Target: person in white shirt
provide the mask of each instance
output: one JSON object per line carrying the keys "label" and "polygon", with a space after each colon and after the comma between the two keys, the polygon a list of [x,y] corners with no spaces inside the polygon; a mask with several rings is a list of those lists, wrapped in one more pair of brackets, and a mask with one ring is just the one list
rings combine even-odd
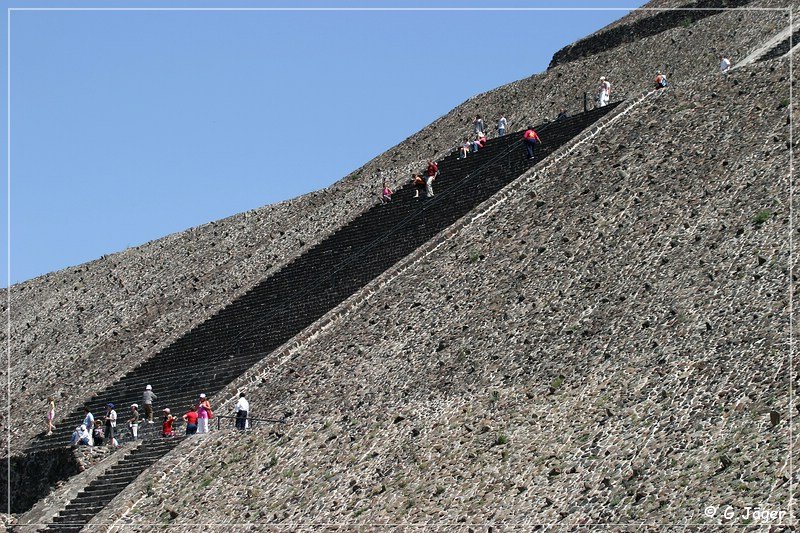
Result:
{"label": "person in white shirt", "polygon": [[725,56],[721,56],[720,59],[721,59],[720,66],[720,72],[724,74],[727,73],[731,66],[731,62],[730,59],[726,58]]}
{"label": "person in white shirt", "polygon": [[603,107],[608,104],[611,88],[611,84],[606,79],[603,75],[599,80],[600,82],[598,89],[597,97],[598,107]]}
{"label": "person in white shirt", "polygon": [[507,124],[507,120],[503,114],[501,114],[501,117],[498,122],[498,136],[501,137],[505,135]]}
{"label": "person in white shirt", "polygon": [[71,441],[71,445],[90,445],[91,440],[91,436],[87,429],[86,425],[82,425],[74,429]]}
{"label": "person in white shirt", "polygon": [[115,432],[117,423],[117,414],[113,407],[115,407],[113,403],[108,403],[107,405],[105,419],[105,437],[109,446],[116,446]]}
{"label": "person in white shirt", "polygon": [[484,123],[480,115],[477,115],[474,122],[473,123],[473,133],[478,134],[482,134],[485,130]]}
{"label": "person in white shirt", "polygon": [[84,411],[85,417],[82,424],[86,427],[89,434],[89,445],[93,447],[93,440],[92,431],[94,427],[94,423],[95,419],[93,415],[90,410],[89,406],[84,406]]}
{"label": "person in white shirt", "polygon": [[247,422],[249,407],[249,403],[245,397],[245,393],[241,392],[239,398],[235,407],[236,419],[236,428],[242,430],[246,429],[248,425],[248,420]]}

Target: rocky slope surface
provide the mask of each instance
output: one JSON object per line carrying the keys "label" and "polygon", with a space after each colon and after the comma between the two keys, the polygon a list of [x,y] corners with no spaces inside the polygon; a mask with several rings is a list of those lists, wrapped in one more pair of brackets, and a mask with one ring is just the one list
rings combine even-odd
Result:
{"label": "rocky slope surface", "polygon": [[[711,75],[651,96],[552,169],[517,180],[508,199],[389,284],[339,324],[308,341],[282,363],[269,368],[247,391],[255,415],[290,410],[290,425],[271,439],[267,431],[217,433],[185,442],[170,459],[139,480],[91,525],[126,524],[126,530],[148,530],[158,523],[184,528],[210,523],[229,528],[257,522],[289,527],[355,524],[453,528],[496,526],[510,530],[535,524],[676,527],[694,524],[764,525],[746,507],[786,510],[789,496],[789,366],[789,230],[799,227],[789,219],[789,63],[784,59],[740,69],[726,79]],[[711,518],[704,513],[711,505],[720,512]]]}
{"label": "rocky slope surface", "polygon": [[[97,388],[119,376],[209,316],[239,294],[375,202],[375,186],[371,177],[378,167],[384,168],[391,183],[404,183],[410,170],[417,168],[426,157],[446,151],[468,132],[475,112],[494,118],[504,111],[513,130],[555,115],[562,105],[573,111],[581,108],[583,91],[592,90],[599,75],[607,75],[614,84],[614,97],[633,96],[648,87],[656,67],[668,72],[674,84],[716,70],[717,54],[722,48],[734,58],[741,57],[787,24],[783,13],[746,11],[718,14],[687,28],[678,28],[581,61],[576,61],[474,97],[413,136],[326,190],[215,222],[89,263],[31,280],[11,288],[11,410],[13,447],[17,449],[42,428],[38,419],[30,414],[50,395],[55,395],[61,412],[77,405]],[[89,375],[103,377],[98,380],[85,378]],[[3,420],[3,431],[10,426]]]}

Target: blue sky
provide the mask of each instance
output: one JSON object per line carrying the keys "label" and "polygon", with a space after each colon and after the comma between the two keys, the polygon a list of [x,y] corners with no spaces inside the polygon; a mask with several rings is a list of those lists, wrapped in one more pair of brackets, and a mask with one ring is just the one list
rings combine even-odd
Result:
{"label": "blue sky", "polygon": [[[15,283],[204,223],[327,186],[415,132],[472,95],[544,70],[554,51],[624,15],[624,11],[16,11],[11,11],[11,283]],[[335,6],[329,2],[306,3],[224,2],[77,2],[69,7],[224,7]],[[338,3],[349,7],[492,7],[491,2],[398,2]],[[586,2],[511,2],[503,7],[536,6],[565,7],[586,6]],[[598,6],[635,7],[644,2],[620,0]],[[65,6],[55,2],[12,4],[5,7]],[[2,279],[8,284],[7,262],[2,263]]]}

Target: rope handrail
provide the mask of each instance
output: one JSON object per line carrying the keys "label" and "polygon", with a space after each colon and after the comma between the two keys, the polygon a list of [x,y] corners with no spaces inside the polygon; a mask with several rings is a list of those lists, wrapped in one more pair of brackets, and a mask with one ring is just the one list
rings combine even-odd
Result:
{"label": "rope handrail", "polygon": [[[310,294],[332,278],[350,264],[378,246],[383,244],[387,238],[404,228],[421,214],[439,204],[450,196],[463,189],[466,182],[480,174],[500,159],[507,157],[523,143],[521,137],[502,153],[485,162],[477,169],[466,175],[449,188],[427,200],[418,208],[401,220],[393,227],[344,259],[325,276],[305,287],[296,297],[300,298]],[[265,318],[251,326],[248,331],[240,332],[231,342],[232,346],[268,322],[285,314],[285,310],[279,310],[277,314]],[[543,129],[548,125],[543,125]],[[406,189],[407,185],[401,189]]]}
{"label": "rope handrail", "polygon": [[[248,415],[246,418],[246,420],[258,422],[274,423],[281,424],[285,424],[288,420],[285,418],[278,419],[266,418],[262,418],[252,417]],[[238,419],[237,415],[222,415],[214,414],[214,419]]]}
{"label": "rope handrail", "polygon": [[[422,214],[441,205],[457,194],[464,191],[468,183],[479,178],[494,168],[497,163],[508,158],[522,146],[523,140],[520,134],[523,130],[506,134],[506,136],[519,136],[497,154],[491,157],[433,197],[425,200],[418,208],[414,209],[388,230],[382,232],[369,242],[343,259],[323,276],[306,285],[297,293],[296,298],[301,299],[319,290],[323,284],[327,284],[346,268],[379,246],[383,245],[387,239],[408,226],[411,222]],[[234,337],[220,353],[220,357],[234,358],[243,348],[242,341],[265,326],[268,322],[284,319],[288,311],[282,308],[273,310],[270,314],[248,325]],[[537,125],[537,131],[545,132],[559,124],[557,120]],[[297,259],[277,272],[273,276],[292,265]],[[268,423],[278,423],[273,419],[263,419]],[[444,157],[451,157],[456,152],[452,151]],[[407,190],[411,186],[405,185],[400,190]],[[200,324],[185,334],[186,336]],[[574,115],[571,119],[578,118]],[[141,366],[149,361],[144,361]]]}

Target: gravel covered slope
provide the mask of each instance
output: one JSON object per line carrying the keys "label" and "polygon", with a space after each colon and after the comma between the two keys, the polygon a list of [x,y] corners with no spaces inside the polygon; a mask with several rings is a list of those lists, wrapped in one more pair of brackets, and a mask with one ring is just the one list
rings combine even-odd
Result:
{"label": "gravel covered slope", "polygon": [[[242,437],[226,432],[185,442],[167,462],[167,477],[142,476],[124,498],[95,519],[106,524],[130,510],[122,521],[132,531],[160,522],[189,530],[193,524],[275,523],[283,527],[331,524],[499,525],[509,530],[536,523],[674,526],[725,522],[722,511],[731,505],[734,524],[746,524],[745,507],[788,508],[789,378],[788,356],[789,298],[788,65],[786,59],[739,70],[725,81],[713,75],[651,97],[553,169],[516,188],[509,200],[459,234],[353,311],[347,320],[306,343],[286,363],[267,369],[260,385],[247,389],[254,414],[294,413],[277,444],[260,431]],[[707,505],[721,508],[713,519],[703,515]]]}
{"label": "gravel covered slope", "polygon": [[649,86],[655,68],[666,69],[675,84],[716,69],[716,54],[722,46],[733,58],[742,57],[786,24],[783,14],[766,12],[735,12],[710,17],[689,28],[678,28],[582,61],[576,61],[474,97],[413,136],[325,190],[188,230],[93,262],[57,272],[11,287],[11,347],[12,445],[16,450],[43,427],[36,414],[47,396],[55,394],[59,412],[65,412],[209,316],[244,291],[374,203],[375,186],[369,179],[378,166],[387,169],[387,177],[395,183],[405,183],[409,172],[434,153],[442,154],[469,130],[472,117],[478,112],[491,118],[504,110],[513,130],[555,115],[561,106],[579,111],[584,91],[593,89],[598,77],[604,73],[614,82],[614,97],[636,95]]}

